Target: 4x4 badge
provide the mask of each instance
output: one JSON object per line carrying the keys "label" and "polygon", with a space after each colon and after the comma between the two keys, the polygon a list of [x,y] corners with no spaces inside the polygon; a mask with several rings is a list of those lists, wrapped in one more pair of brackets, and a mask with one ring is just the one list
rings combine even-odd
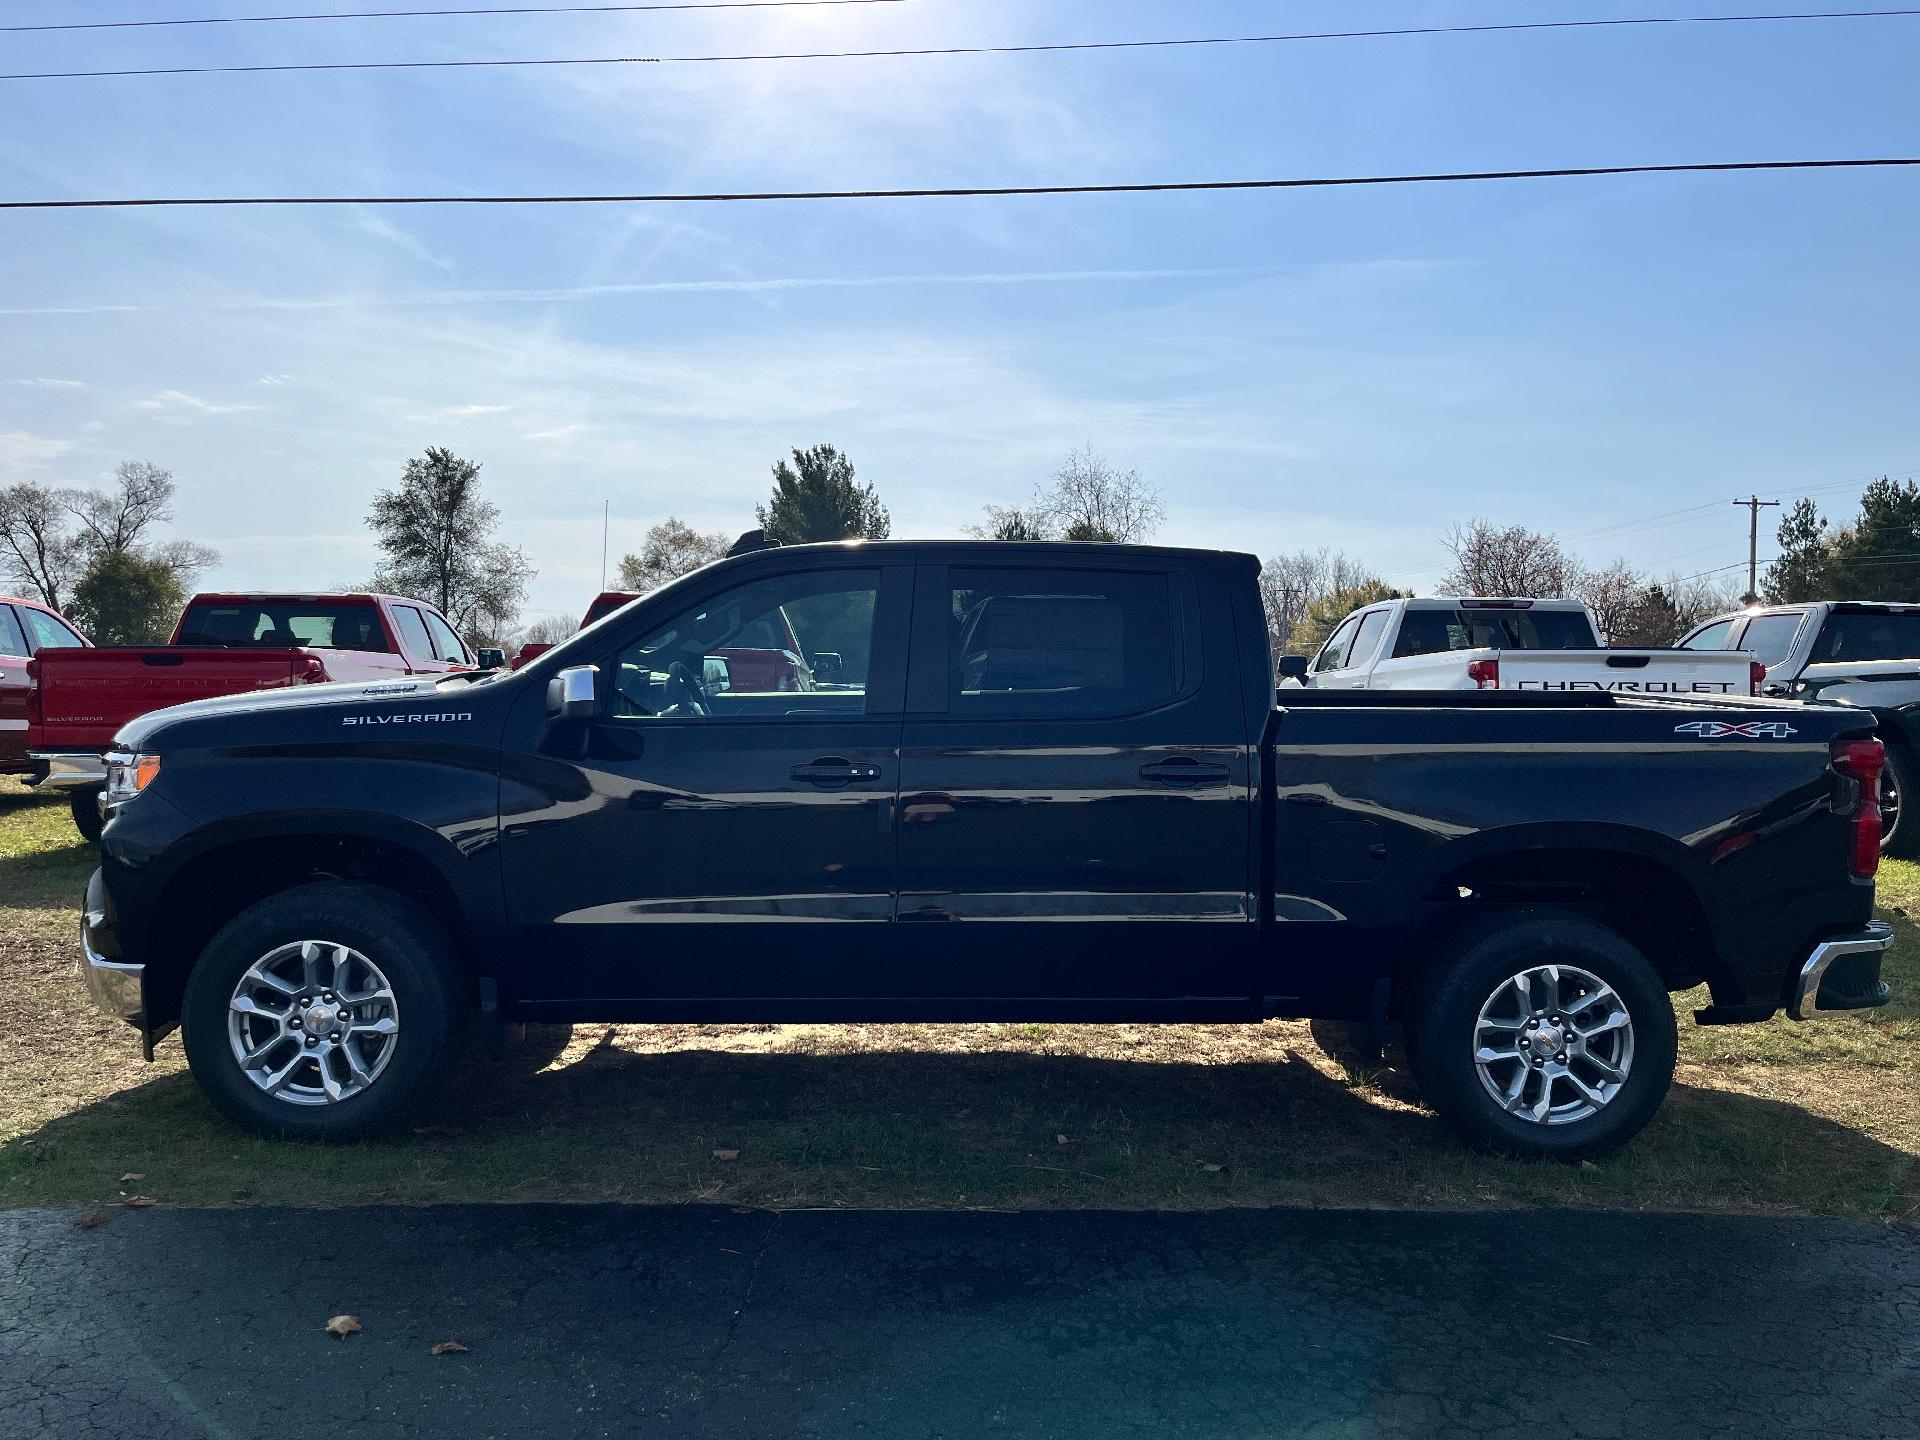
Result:
{"label": "4x4 badge", "polygon": [[1676,733],[1689,733],[1703,739],[1745,738],[1752,739],[1783,739],[1798,733],[1795,728],[1783,722],[1746,722],[1696,721],[1675,726]]}

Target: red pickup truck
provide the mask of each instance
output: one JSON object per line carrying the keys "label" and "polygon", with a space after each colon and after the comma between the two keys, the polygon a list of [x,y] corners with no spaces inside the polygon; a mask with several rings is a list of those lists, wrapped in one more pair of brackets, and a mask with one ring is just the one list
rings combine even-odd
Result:
{"label": "red pickup truck", "polygon": [[375,594],[196,594],[183,611],[169,645],[38,649],[27,670],[29,685],[26,703],[27,758],[38,783],[72,789],[75,824],[91,839],[101,828],[96,796],[105,778],[103,754],[122,725],[150,711],[190,701],[255,690],[325,682],[363,682],[475,668],[475,658],[438,610],[417,600]]}

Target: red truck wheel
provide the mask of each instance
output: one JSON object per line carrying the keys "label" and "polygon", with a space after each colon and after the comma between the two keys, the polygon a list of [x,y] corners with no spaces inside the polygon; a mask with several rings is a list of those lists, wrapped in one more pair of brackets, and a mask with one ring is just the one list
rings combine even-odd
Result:
{"label": "red truck wheel", "polygon": [[75,827],[86,841],[96,844],[101,838],[105,822],[99,810],[100,787],[89,787],[72,791],[70,795],[70,809]]}

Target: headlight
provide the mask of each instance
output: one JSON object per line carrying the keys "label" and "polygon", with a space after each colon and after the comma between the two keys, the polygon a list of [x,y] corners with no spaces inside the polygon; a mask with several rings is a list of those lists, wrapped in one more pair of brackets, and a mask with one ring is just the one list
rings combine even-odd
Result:
{"label": "headlight", "polygon": [[110,806],[124,803],[142,792],[159,774],[161,762],[160,757],[152,754],[133,754],[122,752],[112,752],[105,757],[107,764],[106,803]]}

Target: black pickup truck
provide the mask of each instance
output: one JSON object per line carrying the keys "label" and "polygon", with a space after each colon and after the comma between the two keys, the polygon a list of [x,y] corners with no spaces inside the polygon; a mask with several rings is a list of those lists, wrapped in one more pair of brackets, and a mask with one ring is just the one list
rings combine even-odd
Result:
{"label": "black pickup truck", "polygon": [[388,1122],[440,1068],[467,1022],[1036,1019],[1221,1021],[1310,1016],[1403,1025],[1414,1074],[1438,1112],[1472,1141],[1520,1153],[1581,1157],[1626,1141],[1660,1105],[1676,1058],[1672,991],[1709,984],[1702,1024],[1862,1008],[1885,1001],[1879,963],[1891,933],[1871,921],[1882,750],[1863,711],[1777,702],[1478,692],[1287,692],[1278,706],[1252,556],[1110,545],[930,542],[764,548],[719,562],[618,610],[517,672],[312,687],[208,700],[143,716],[118,736],[102,862],[85,896],[83,967],[95,996],[154,1042],[178,1026],[199,1084],[234,1121],[269,1134],[336,1138]]}

